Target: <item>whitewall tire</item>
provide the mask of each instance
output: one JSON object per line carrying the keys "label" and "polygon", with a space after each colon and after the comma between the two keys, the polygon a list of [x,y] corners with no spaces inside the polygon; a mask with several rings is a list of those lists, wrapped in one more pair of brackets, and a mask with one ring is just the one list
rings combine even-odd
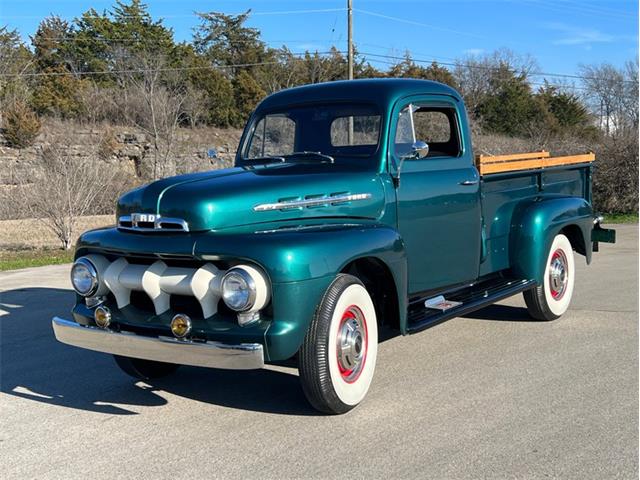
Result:
{"label": "whitewall tire", "polygon": [[565,313],[570,304],[575,282],[575,264],[572,246],[568,238],[562,234],[558,234],[554,239],[549,250],[546,262],[543,284],[533,289],[524,292],[524,297],[529,313],[535,318],[541,320],[555,320]]}
{"label": "whitewall tire", "polygon": [[327,290],[312,320],[300,351],[299,360],[300,377],[304,393],[314,408],[326,413],[338,414],[346,412],[359,404],[367,394],[373,378],[377,357],[378,333],[376,313],[371,297],[360,280],[351,275],[341,274],[332,283]]}

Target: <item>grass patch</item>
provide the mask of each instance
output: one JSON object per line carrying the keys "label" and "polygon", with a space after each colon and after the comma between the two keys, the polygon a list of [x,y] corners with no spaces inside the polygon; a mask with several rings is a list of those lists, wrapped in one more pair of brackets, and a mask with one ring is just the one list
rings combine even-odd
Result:
{"label": "grass patch", "polygon": [[[27,249],[25,244],[16,244],[10,246],[4,250],[0,250],[0,271],[14,270],[32,267],[70,263],[73,261],[74,249],[66,251],[54,248],[35,248]],[[639,218],[637,213],[629,214],[604,214],[604,223],[609,224],[629,224],[638,223]]]}
{"label": "grass patch", "polygon": [[626,214],[619,214],[614,213],[610,214],[604,214],[604,223],[626,224],[633,223],[638,223],[639,220],[638,213]]}
{"label": "grass patch", "polygon": [[73,261],[73,249],[66,251],[58,249],[34,249],[30,250],[0,251],[0,271],[11,270],[50,265],[69,263]]}

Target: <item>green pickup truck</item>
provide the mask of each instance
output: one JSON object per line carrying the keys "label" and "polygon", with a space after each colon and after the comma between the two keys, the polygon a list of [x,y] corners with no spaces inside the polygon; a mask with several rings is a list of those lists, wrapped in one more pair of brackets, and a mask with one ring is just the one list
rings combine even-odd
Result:
{"label": "green pickup truck", "polygon": [[139,379],[171,374],[181,365],[231,369],[254,369],[291,359],[297,362],[303,391],[314,408],[327,413],[344,413],[360,403],[369,389],[375,370],[380,327],[408,335],[522,292],[532,318],[545,321],[558,318],[568,309],[575,283],[574,250],[589,263],[600,242],[615,242],[615,231],[602,228],[590,202],[594,154],[552,158],[547,152],[475,157],[472,152],[470,131],[461,95],[448,86],[423,80],[376,79],[325,83],[284,90],[264,99],[249,119],[232,168],[162,179],[124,194],[117,203],[117,226],[85,232],[78,242],[70,279],[77,294],[71,321],[57,317],[51,322],[58,341],[114,355],[118,366]]}

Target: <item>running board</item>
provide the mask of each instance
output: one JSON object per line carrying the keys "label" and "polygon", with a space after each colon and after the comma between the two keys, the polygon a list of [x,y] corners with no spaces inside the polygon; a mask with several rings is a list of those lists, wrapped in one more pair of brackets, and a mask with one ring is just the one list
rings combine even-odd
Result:
{"label": "running board", "polygon": [[429,299],[422,299],[411,304],[409,311],[407,333],[416,333],[423,330],[455,317],[459,317],[534,287],[537,283],[533,280],[500,279],[469,286],[454,292],[447,294],[447,300],[443,295]]}

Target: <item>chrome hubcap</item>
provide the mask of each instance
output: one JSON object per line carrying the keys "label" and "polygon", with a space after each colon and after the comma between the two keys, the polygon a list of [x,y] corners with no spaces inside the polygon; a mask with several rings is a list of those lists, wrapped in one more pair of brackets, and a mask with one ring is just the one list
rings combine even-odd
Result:
{"label": "chrome hubcap", "polygon": [[361,310],[355,306],[350,306],[343,314],[338,331],[337,346],[337,356],[338,366],[342,377],[346,382],[351,383],[355,381],[359,376],[366,360],[367,348],[367,333],[366,320]]}
{"label": "chrome hubcap", "polygon": [[558,300],[561,299],[565,292],[568,282],[568,265],[567,258],[563,250],[559,249],[553,253],[550,264],[549,273],[549,282],[551,293],[554,299]]}

